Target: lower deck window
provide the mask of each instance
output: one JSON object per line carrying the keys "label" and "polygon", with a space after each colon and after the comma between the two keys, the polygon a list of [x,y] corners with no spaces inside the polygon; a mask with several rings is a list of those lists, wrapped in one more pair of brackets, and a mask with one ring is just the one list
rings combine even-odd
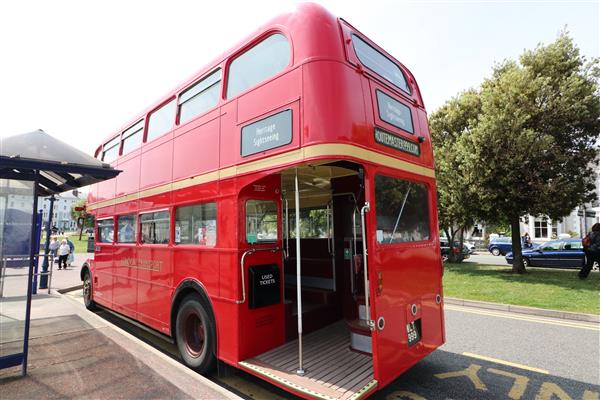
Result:
{"label": "lower deck window", "polygon": [[378,243],[386,244],[430,240],[428,188],[425,184],[379,175],[375,179],[377,228],[376,235]]}
{"label": "lower deck window", "polygon": [[254,200],[250,200],[246,202],[246,238],[248,243],[275,242],[278,238],[278,213],[276,203],[272,201]]}
{"label": "lower deck window", "polygon": [[111,219],[99,220],[98,223],[98,231],[97,242],[102,243],[112,243],[114,235],[114,223],[112,217]]}
{"label": "lower deck window", "polygon": [[167,244],[169,241],[169,211],[162,211],[150,213],[140,215],[140,220],[141,242],[148,244]]}
{"label": "lower deck window", "polygon": [[209,246],[215,246],[217,234],[216,227],[216,203],[208,203],[190,206],[180,207],[176,209],[175,222],[175,244],[191,244]]}
{"label": "lower deck window", "polygon": [[117,241],[120,243],[135,243],[136,239],[136,219],[136,215],[123,215],[118,217],[118,234]]}

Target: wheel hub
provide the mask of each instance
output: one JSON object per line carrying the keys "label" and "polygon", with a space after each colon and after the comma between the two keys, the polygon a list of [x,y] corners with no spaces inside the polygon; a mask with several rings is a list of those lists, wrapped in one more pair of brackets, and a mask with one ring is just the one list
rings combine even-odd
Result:
{"label": "wheel hub", "polygon": [[184,317],[183,328],[186,349],[191,356],[195,358],[199,357],[201,355],[204,348],[205,338],[205,332],[201,317],[194,312],[190,312]]}

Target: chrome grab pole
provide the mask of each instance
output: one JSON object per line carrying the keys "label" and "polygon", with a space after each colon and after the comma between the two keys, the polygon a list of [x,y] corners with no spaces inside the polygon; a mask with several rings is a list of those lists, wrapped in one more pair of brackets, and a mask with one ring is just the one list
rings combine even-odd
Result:
{"label": "chrome grab pole", "polygon": [[332,245],[331,249],[332,263],[333,288],[334,291],[337,291],[337,284],[335,256],[335,234],[334,217],[334,213],[333,200],[331,201],[330,216],[327,218],[331,217],[331,241]]}
{"label": "chrome grab pole", "polygon": [[331,233],[330,214],[331,216],[330,206],[328,202],[326,210],[327,214],[326,224],[327,236],[328,254],[331,255],[331,243],[330,241],[331,237]]}
{"label": "chrome grab pole", "polygon": [[295,208],[296,230],[296,257],[297,287],[297,313],[298,317],[297,324],[298,327],[299,363],[296,373],[301,376],[306,372],[303,367],[302,338],[302,306],[301,283],[301,263],[300,228],[300,218],[299,195],[298,171],[296,168],[295,179]]}
{"label": "chrome grab pole", "polygon": [[286,242],[285,259],[289,259],[289,219],[288,208],[289,210],[287,196],[284,192],[285,210],[285,217],[286,221],[285,225],[286,233]]}
{"label": "chrome grab pole", "polygon": [[368,275],[368,266],[366,228],[366,218],[365,214],[370,210],[370,206],[369,202],[365,202],[365,203],[361,210],[361,228],[362,236],[363,258],[364,269],[363,270],[364,275],[365,295],[365,304],[366,320],[369,327],[372,331],[374,328],[374,324],[370,316],[370,289]]}
{"label": "chrome grab pole", "polygon": [[236,304],[242,304],[244,303],[246,299],[245,280],[245,257],[257,251],[253,248],[245,251],[242,256],[241,259],[240,267],[242,291],[242,299],[240,300],[236,300]]}

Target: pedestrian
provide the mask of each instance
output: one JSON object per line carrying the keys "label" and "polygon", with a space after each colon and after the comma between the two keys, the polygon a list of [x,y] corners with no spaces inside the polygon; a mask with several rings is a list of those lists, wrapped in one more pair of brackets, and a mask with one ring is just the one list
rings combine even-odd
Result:
{"label": "pedestrian", "polygon": [[65,238],[70,249],[70,251],[68,259],[68,264],[70,268],[71,264],[74,260],[75,247],[73,242],[69,239],[69,236],[65,236]]}
{"label": "pedestrian", "polygon": [[70,248],[65,239],[61,240],[61,244],[58,249],[59,260],[59,264],[58,269],[60,270],[62,265],[62,268],[66,269],[67,267],[67,260],[70,253]]}
{"label": "pedestrian", "polygon": [[49,253],[54,257],[52,258],[56,259],[57,251],[60,245],[55,235],[51,237],[51,241],[49,244]]}
{"label": "pedestrian", "polygon": [[531,248],[532,246],[531,239],[528,233],[526,231],[522,237],[523,248]]}
{"label": "pedestrian", "polygon": [[592,269],[595,262],[600,264],[600,223],[595,223],[590,231],[582,241],[586,257],[586,263],[582,268],[579,273],[579,279],[586,279]]}

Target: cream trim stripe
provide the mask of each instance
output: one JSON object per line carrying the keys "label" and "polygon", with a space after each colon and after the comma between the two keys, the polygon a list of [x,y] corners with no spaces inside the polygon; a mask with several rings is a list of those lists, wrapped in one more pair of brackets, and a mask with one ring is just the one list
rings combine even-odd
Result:
{"label": "cream trim stripe", "polygon": [[160,194],[209,182],[225,179],[252,172],[258,171],[318,157],[327,156],[337,157],[342,156],[351,157],[424,176],[431,178],[436,177],[433,169],[421,166],[370,150],[347,144],[321,144],[306,147],[265,158],[187,178],[111,199],[98,202],[88,205],[88,209],[92,210],[154,195]]}

